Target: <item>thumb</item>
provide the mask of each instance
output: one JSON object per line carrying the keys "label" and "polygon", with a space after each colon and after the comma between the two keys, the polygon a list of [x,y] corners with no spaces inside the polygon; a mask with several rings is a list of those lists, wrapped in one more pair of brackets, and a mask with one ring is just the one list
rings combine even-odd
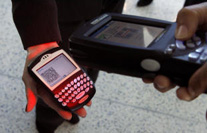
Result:
{"label": "thumb", "polygon": [[196,13],[192,10],[186,9],[188,8],[183,8],[183,9],[179,11],[177,18],[177,25],[176,29],[175,34],[176,39],[181,40],[187,40],[191,38],[195,33],[197,29],[198,25],[198,19],[197,19],[198,17]]}
{"label": "thumb", "polygon": [[198,30],[203,30],[203,31],[207,30],[207,11],[207,2],[203,3],[191,6],[186,7],[180,10],[177,16],[177,27],[175,33],[176,40],[177,39],[182,40],[186,40],[191,38],[195,33]]}
{"label": "thumb", "polygon": [[37,101],[37,97],[33,91],[31,90],[33,89],[27,88],[26,89],[27,104],[25,110],[27,112],[28,112],[32,111],[35,106]]}

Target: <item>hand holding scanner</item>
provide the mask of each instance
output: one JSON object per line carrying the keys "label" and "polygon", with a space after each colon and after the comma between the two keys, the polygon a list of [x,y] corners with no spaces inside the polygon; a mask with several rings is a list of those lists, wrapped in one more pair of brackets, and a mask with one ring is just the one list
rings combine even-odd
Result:
{"label": "hand holding scanner", "polygon": [[28,70],[31,75],[37,82],[42,84],[44,88],[42,89],[47,89],[49,93],[53,96],[56,102],[63,108],[70,111],[74,111],[82,107],[89,102],[94,95],[95,93],[95,88],[92,81],[90,79],[87,75],[75,62],[65,51],[59,48],[54,48],[44,53],[37,58],[28,66]]}
{"label": "hand holding scanner", "polygon": [[76,30],[69,39],[70,45],[70,51],[75,60],[80,64],[105,71],[138,77],[145,77],[152,78],[159,74],[167,76],[175,83],[181,86],[187,86],[190,77],[201,65],[207,61],[207,51],[206,38],[205,34],[197,34],[189,40],[185,41],[176,40],[174,36],[175,33],[176,23],[160,20],[136,16],[110,13],[112,14],[104,14],[86,23]]}

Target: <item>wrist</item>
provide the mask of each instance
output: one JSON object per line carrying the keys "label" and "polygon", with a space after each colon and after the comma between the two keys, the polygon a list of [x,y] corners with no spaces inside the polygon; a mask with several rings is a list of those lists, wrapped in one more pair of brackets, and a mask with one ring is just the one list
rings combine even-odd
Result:
{"label": "wrist", "polygon": [[60,46],[56,43],[58,42],[48,42],[50,43],[37,44],[39,45],[32,46],[27,48],[28,57],[31,59],[50,49],[57,47],[58,47]]}

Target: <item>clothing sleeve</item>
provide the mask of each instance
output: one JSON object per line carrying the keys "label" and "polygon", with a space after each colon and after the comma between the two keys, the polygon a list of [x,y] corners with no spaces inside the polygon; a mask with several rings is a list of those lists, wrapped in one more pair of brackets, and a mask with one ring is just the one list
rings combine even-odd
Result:
{"label": "clothing sleeve", "polygon": [[57,9],[55,0],[12,0],[12,7],[13,19],[20,36],[25,49],[26,49],[31,46],[44,43],[56,41],[58,42],[61,41],[61,37],[59,28],[58,24],[58,20]]}

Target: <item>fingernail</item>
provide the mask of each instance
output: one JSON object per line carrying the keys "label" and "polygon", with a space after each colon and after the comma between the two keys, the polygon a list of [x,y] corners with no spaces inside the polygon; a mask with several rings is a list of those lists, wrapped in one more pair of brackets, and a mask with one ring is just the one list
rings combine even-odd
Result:
{"label": "fingernail", "polygon": [[175,35],[177,39],[181,39],[186,37],[188,33],[188,30],[186,26],[185,25],[181,25],[181,27],[180,25],[176,31],[176,34]]}
{"label": "fingernail", "polygon": [[196,93],[195,93],[194,89],[190,88],[188,89],[189,91],[189,93],[191,97],[195,97]]}
{"label": "fingernail", "polygon": [[60,111],[59,113],[63,118],[67,120],[71,120],[72,116],[71,113],[70,113],[66,111]]}
{"label": "fingernail", "polygon": [[192,99],[191,96],[187,95],[186,94],[183,100],[188,101],[190,101]]}
{"label": "fingernail", "polygon": [[158,88],[158,89],[163,90],[165,89],[165,87],[159,84],[155,83]]}

